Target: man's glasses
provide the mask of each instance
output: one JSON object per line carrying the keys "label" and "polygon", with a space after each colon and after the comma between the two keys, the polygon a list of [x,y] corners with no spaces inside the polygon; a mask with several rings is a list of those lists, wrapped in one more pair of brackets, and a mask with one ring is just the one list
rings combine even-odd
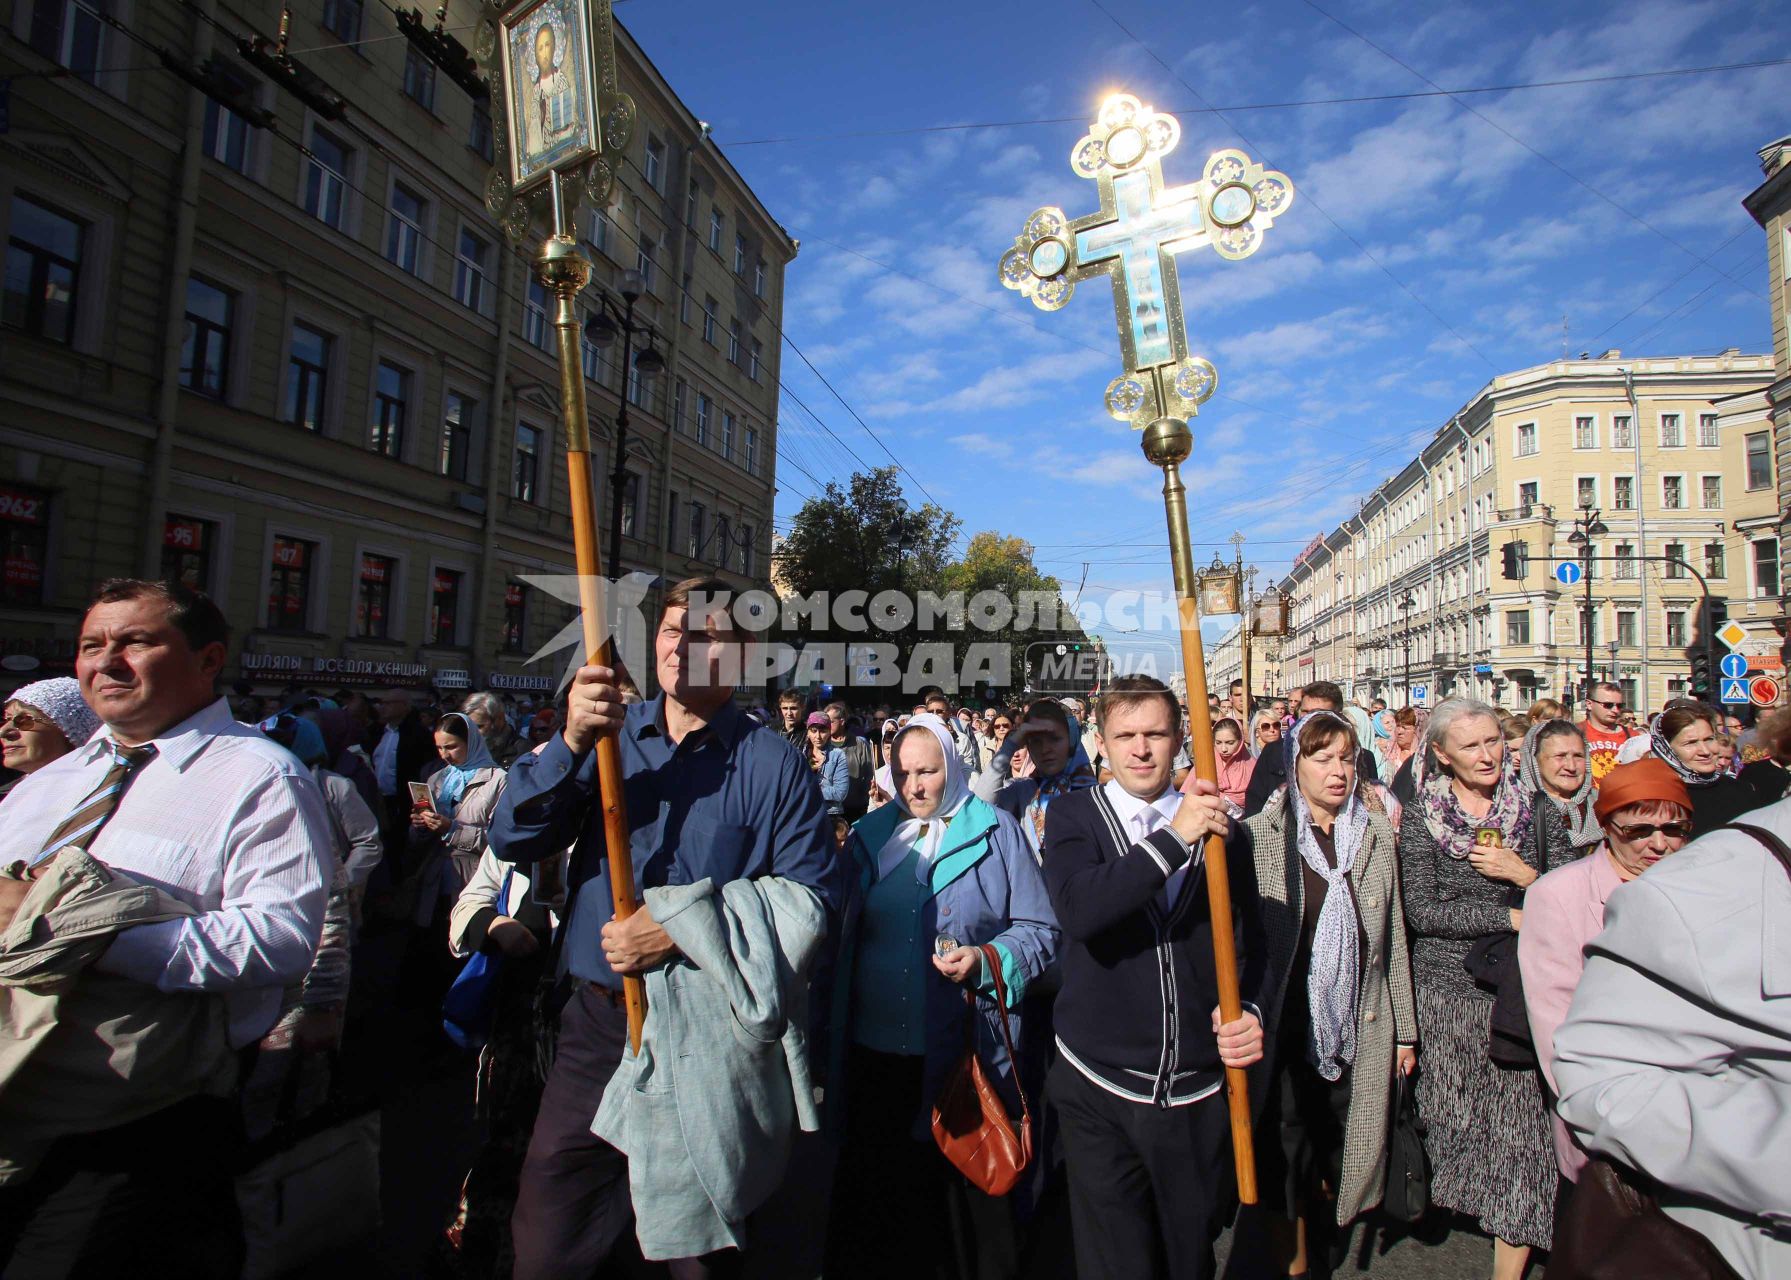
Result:
{"label": "man's glasses", "polygon": [[20,710],[9,717],[0,718],[0,729],[11,729],[21,732],[32,732],[51,727],[53,723],[47,718]]}
{"label": "man's glasses", "polygon": [[1624,702],[1620,700],[1616,701],[1608,701],[1593,699],[1594,704],[1608,710],[1621,712],[1624,708]]}
{"label": "man's glasses", "polygon": [[1638,824],[1626,826],[1613,823],[1609,829],[1626,841],[1637,842],[1647,839],[1658,833],[1672,839],[1685,840],[1691,836],[1693,828],[1691,822],[1668,822],[1657,824]]}

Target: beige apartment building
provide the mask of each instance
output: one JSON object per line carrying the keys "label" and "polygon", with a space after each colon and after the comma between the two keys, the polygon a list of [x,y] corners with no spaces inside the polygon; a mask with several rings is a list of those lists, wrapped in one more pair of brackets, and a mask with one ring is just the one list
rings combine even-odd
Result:
{"label": "beige apartment building", "polygon": [[[510,246],[482,203],[492,150],[489,112],[398,35],[391,8],[358,0],[325,0],[293,13],[290,48],[347,106],[343,114],[278,89],[241,58],[230,35],[270,34],[279,11],[212,1],[113,6],[121,31],[81,0],[7,0],[0,76],[11,77],[10,128],[0,138],[0,234],[8,243],[0,350],[0,526],[5,538],[0,640],[10,670],[67,671],[82,604],[98,581],[117,574],[177,575],[214,595],[240,637],[238,673],[263,683],[550,687],[562,661],[526,663],[576,612],[522,577],[573,573],[564,443],[547,298],[528,267],[535,245]],[[617,408],[629,407],[620,568],[662,583],[716,569],[743,587],[765,583],[771,555],[784,271],[798,250],[626,31],[616,28],[620,79],[640,113],[608,208],[580,211],[578,233],[596,268],[587,308],[602,290],[620,305],[623,271],[639,270],[645,287],[632,311],[666,364],[656,377],[623,367],[619,347],[585,346],[599,526],[608,556]],[[212,68],[239,93],[234,111],[169,73],[137,39]],[[446,23],[468,39],[476,8],[451,0]]]}
{"label": "beige apartment building", "polygon": [[[1690,685],[1694,666],[1728,651],[1711,636],[1731,617],[1749,632],[1742,649],[1754,671],[1778,671],[1785,618],[1781,590],[1777,460],[1765,393],[1773,378],[1773,360],[1729,350],[1717,355],[1627,359],[1618,351],[1550,363],[1495,377],[1437,431],[1419,454],[1365,497],[1357,514],[1309,544],[1281,585],[1293,598],[1293,636],[1286,642],[1282,675],[1289,686],[1328,678],[1359,699],[1382,695],[1395,704],[1469,694],[1515,707],[1542,696],[1579,700],[1590,642],[1593,675],[1623,683],[1632,705],[1655,708]],[[1570,559],[1590,570],[1591,608],[1584,581],[1568,586],[1554,571]],[[1599,513],[1589,565],[1574,534],[1588,512]],[[1508,543],[1520,576],[1504,576]]]}
{"label": "beige apartment building", "polygon": [[1744,206],[1765,231],[1774,356],[1774,380],[1763,392],[1774,429],[1781,556],[1781,590],[1787,590],[1786,574],[1791,567],[1791,532],[1787,527],[1787,518],[1791,513],[1791,134],[1769,144],[1758,152],[1765,181],[1744,200]]}

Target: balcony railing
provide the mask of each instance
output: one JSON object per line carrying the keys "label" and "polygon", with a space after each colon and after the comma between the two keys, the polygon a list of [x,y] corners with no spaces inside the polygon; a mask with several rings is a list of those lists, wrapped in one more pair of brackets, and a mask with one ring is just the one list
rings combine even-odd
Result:
{"label": "balcony railing", "polygon": [[1509,523],[1534,519],[1548,521],[1554,518],[1552,504],[1532,503],[1509,509],[1502,509],[1495,512],[1495,523]]}

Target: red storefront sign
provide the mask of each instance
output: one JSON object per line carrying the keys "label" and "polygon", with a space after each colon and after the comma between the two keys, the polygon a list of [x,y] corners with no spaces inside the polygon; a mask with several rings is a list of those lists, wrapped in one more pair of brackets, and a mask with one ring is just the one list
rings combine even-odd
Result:
{"label": "red storefront sign", "polygon": [[362,566],[362,582],[383,583],[387,578],[387,561],[382,557],[368,555],[363,557]]}
{"label": "red storefront sign", "polygon": [[42,580],[42,566],[25,550],[18,550],[7,556],[4,563],[4,578],[7,588],[29,590],[39,588]]}
{"label": "red storefront sign", "polygon": [[0,484],[0,520],[9,520],[15,524],[43,524],[46,504],[41,493],[33,493],[27,489],[15,489]]}
{"label": "red storefront sign", "polygon": [[276,539],[273,552],[273,563],[277,566],[289,568],[303,568],[306,561],[306,543]]}
{"label": "red storefront sign", "polygon": [[523,603],[523,589],[521,585],[512,583],[506,585],[505,598],[505,604],[509,607],[517,607]]}
{"label": "red storefront sign", "polygon": [[203,549],[204,535],[204,527],[201,521],[170,518],[165,521],[164,545],[184,550],[196,551]]}

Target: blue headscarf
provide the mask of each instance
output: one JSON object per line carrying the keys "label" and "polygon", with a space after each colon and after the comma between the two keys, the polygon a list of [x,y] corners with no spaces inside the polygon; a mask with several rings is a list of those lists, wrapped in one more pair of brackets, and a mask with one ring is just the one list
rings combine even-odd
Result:
{"label": "blue headscarf", "polygon": [[257,726],[263,734],[286,748],[307,766],[324,765],[329,764],[327,748],[321,731],[317,724],[291,711],[283,711],[264,720]]}
{"label": "blue headscarf", "polygon": [[437,775],[436,800],[438,810],[445,816],[451,818],[470,781],[479,770],[497,767],[482,734],[462,713],[452,712],[443,716],[436,726],[439,732],[450,720],[459,722],[458,729],[448,726],[447,731],[457,736],[464,736],[468,746],[467,760],[460,764],[445,763]]}

